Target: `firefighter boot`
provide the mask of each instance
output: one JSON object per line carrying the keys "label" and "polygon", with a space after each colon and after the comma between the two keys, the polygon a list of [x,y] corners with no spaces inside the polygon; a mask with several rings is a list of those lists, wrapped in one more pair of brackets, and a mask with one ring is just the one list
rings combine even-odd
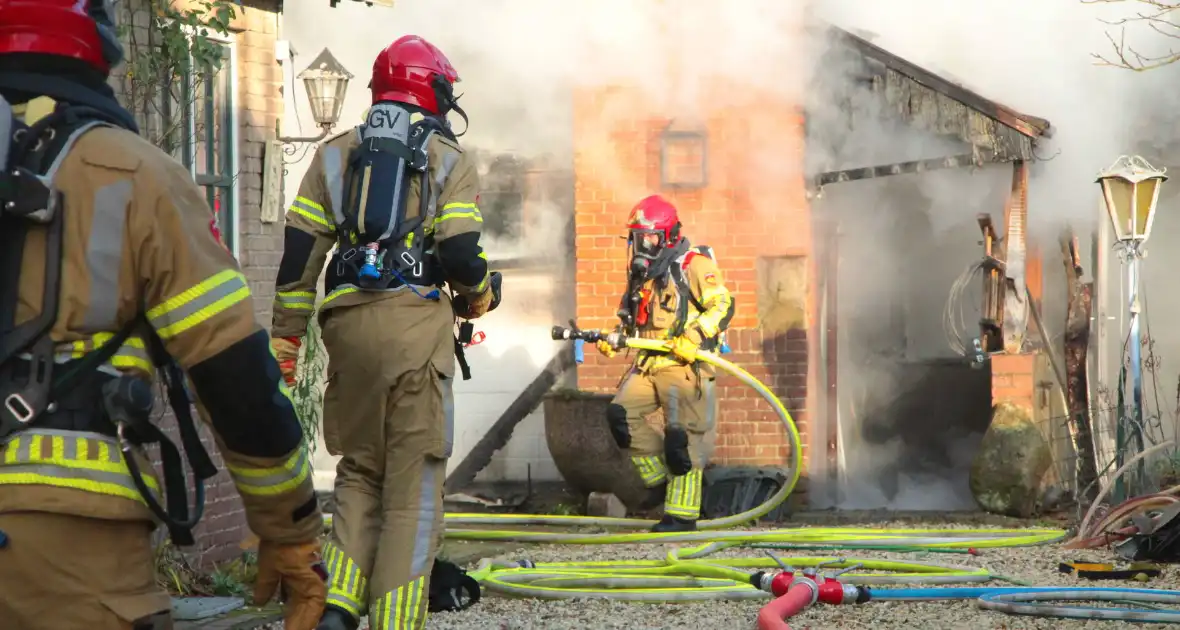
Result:
{"label": "firefighter boot", "polygon": [[669,515],[664,515],[661,521],[654,526],[651,531],[655,533],[684,532],[691,532],[697,530],[697,520],[683,519]]}
{"label": "firefighter boot", "polygon": [[327,605],[320,621],[315,630],[357,630],[360,620],[354,619],[352,615],[342,610],[331,605]]}

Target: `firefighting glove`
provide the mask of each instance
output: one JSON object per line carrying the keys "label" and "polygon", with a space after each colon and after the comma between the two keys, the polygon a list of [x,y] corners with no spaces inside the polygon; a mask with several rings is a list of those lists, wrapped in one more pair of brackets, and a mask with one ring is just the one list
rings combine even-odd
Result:
{"label": "firefighting glove", "polygon": [[686,331],[686,333],[676,337],[670,342],[670,352],[676,357],[690,364],[696,361],[696,354],[700,346],[700,342],[695,340],[695,335]]}
{"label": "firefighting glove", "polygon": [[281,587],[285,597],[284,608],[284,627],[288,630],[314,630],[318,624],[326,604],[328,574],[321,555],[321,543],[317,540],[305,543],[280,544],[262,540],[259,546],[257,578],[254,587],[254,605],[264,606]]}
{"label": "firefighting glove", "polygon": [[[595,345],[599,352],[607,358],[612,358],[616,356],[616,352],[609,342],[604,339],[600,339]],[[602,331],[603,336],[610,331]]]}
{"label": "firefighting glove", "polygon": [[279,364],[281,372],[288,387],[294,387],[296,382],[296,373],[298,357],[302,341],[296,337],[283,337],[281,338],[272,338],[271,342],[274,355]]}
{"label": "firefighting glove", "polygon": [[475,319],[497,308],[501,300],[502,274],[498,272],[492,272],[489,277],[488,287],[484,292],[473,297],[461,295],[455,297],[452,303],[453,310],[456,316],[467,320]]}

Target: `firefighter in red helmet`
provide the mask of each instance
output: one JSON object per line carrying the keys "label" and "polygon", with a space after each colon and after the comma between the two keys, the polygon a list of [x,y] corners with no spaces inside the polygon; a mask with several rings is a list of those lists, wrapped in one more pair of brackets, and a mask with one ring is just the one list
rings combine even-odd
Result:
{"label": "firefighter in red helmet", "polygon": [[318,316],[329,361],[322,430],[328,452],[338,456],[332,535],[324,550],[330,576],[327,607],[319,627],[324,630],[353,630],[367,612],[372,630],[422,628],[440,580],[430,581],[443,524],[443,483],[453,442],[452,387],[456,357],[467,378],[461,345],[453,334],[456,318],[475,319],[495,308],[499,301],[499,274],[490,272],[480,243],[482,219],[477,203],[478,177],[473,158],[462,150],[445,117],[451,110],[461,114],[452,90],[459,74],[439,49],[417,36],[402,37],[377,54],[371,81],[372,104],[364,124],[322,143],[286,215],[285,250],[276,282],[272,344],[288,379],[294,379],[298,351],[315,306],[318,279],[333,245]]}
{"label": "firefighter in red helmet", "polygon": [[[653,195],[642,199],[633,209],[628,223],[630,259],[628,288],[623,297],[619,313],[625,332],[644,338],[670,341],[672,352],[664,354],[641,351],[607,410],[607,424],[619,447],[625,449],[651,494],[645,507],[664,504],[664,517],[652,530],[656,532],[692,531],[700,515],[702,474],[715,433],[716,404],[714,368],[694,361],[697,349],[715,350],[724,346],[723,335],[734,313],[734,303],[709,246],[692,246],[682,234],[677,209],[661,196]],[[658,408],[664,411],[666,426],[663,438],[644,419]],[[605,355],[612,358],[617,350],[602,340],[596,346]]]}
{"label": "firefighter in red helmet", "polygon": [[[152,380],[166,384],[189,466],[198,484],[218,473],[197,438],[187,390],[192,389],[244,504],[249,526],[261,539],[256,600],[267,601],[282,583],[287,596],[286,629],[311,630],[318,621],[327,590],[318,537],[323,527],[301,429],[239,264],[215,237],[213,214],[186,167],[139,137],[134,117],[118,103],[106,79],[123,58],[109,0],[0,0],[0,402],[0,627],[25,629],[156,630],[172,629],[170,597],[156,584],[151,535],[158,523],[166,526],[174,544],[191,546],[200,503],[190,517],[185,466],[179,450],[154,422]],[[144,453],[146,443],[159,444],[164,474],[159,476]]]}

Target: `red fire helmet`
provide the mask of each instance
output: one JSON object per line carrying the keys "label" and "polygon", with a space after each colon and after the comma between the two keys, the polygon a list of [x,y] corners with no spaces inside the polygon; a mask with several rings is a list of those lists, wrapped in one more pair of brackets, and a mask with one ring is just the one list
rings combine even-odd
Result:
{"label": "red fire helmet", "polygon": [[0,0],[0,54],[21,53],[34,53],[61,56],[80,60],[107,75],[112,67],[122,60],[122,47],[115,32],[110,0]]}
{"label": "red fire helmet", "polygon": [[440,114],[440,109],[435,83],[439,76],[451,85],[460,81],[459,75],[447,58],[439,49],[421,37],[414,35],[406,35],[396,40],[378,54],[374,63],[370,86],[373,104],[382,101],[393,101],[419,106],[434,114]]}

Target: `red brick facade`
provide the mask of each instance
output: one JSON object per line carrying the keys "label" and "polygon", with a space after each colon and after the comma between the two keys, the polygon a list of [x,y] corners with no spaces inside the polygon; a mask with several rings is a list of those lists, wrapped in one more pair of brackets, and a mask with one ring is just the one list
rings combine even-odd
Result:
{"label": "red brick facade", "polygon": [[[644,196],[657,192],[671,199],[680,211],[685,235],[695,244],[712,245],[738,308],[728,336],[733,352],[725,356],[764,382],[786,403],[805,437],[809,404],[809,335],[804,328],[769,334],[760,327],[758,264],[775,257],[807,257],[808,287],[813,285],[811,216],[802,181],[803,123],[799,108],[769,98],[747,109],[702,102],[699,128],[706,132],[707,184],[702,190],[661,190],[661,133],[672,121],[673,112],[656,110],[641,91],[623,86],[581,90],[576,96],[574,117],[575,173],[575,242],[578,326],[585,328],[613,328],[626,271],[625,222],[634,203]],[[753,390],[727,375],[719,380],[721,410],[715,462],[731,465],[771,465],[783,462],[787,444],[775,415]],[[580,389],[606,392],[615,389],[626,367],[622,356],[609,361],[590,351],[577,373]],[[674,169],[690,170],[693,151],[669,150]],[[814,298],[806,296],[807,321],[814,327]]]}

